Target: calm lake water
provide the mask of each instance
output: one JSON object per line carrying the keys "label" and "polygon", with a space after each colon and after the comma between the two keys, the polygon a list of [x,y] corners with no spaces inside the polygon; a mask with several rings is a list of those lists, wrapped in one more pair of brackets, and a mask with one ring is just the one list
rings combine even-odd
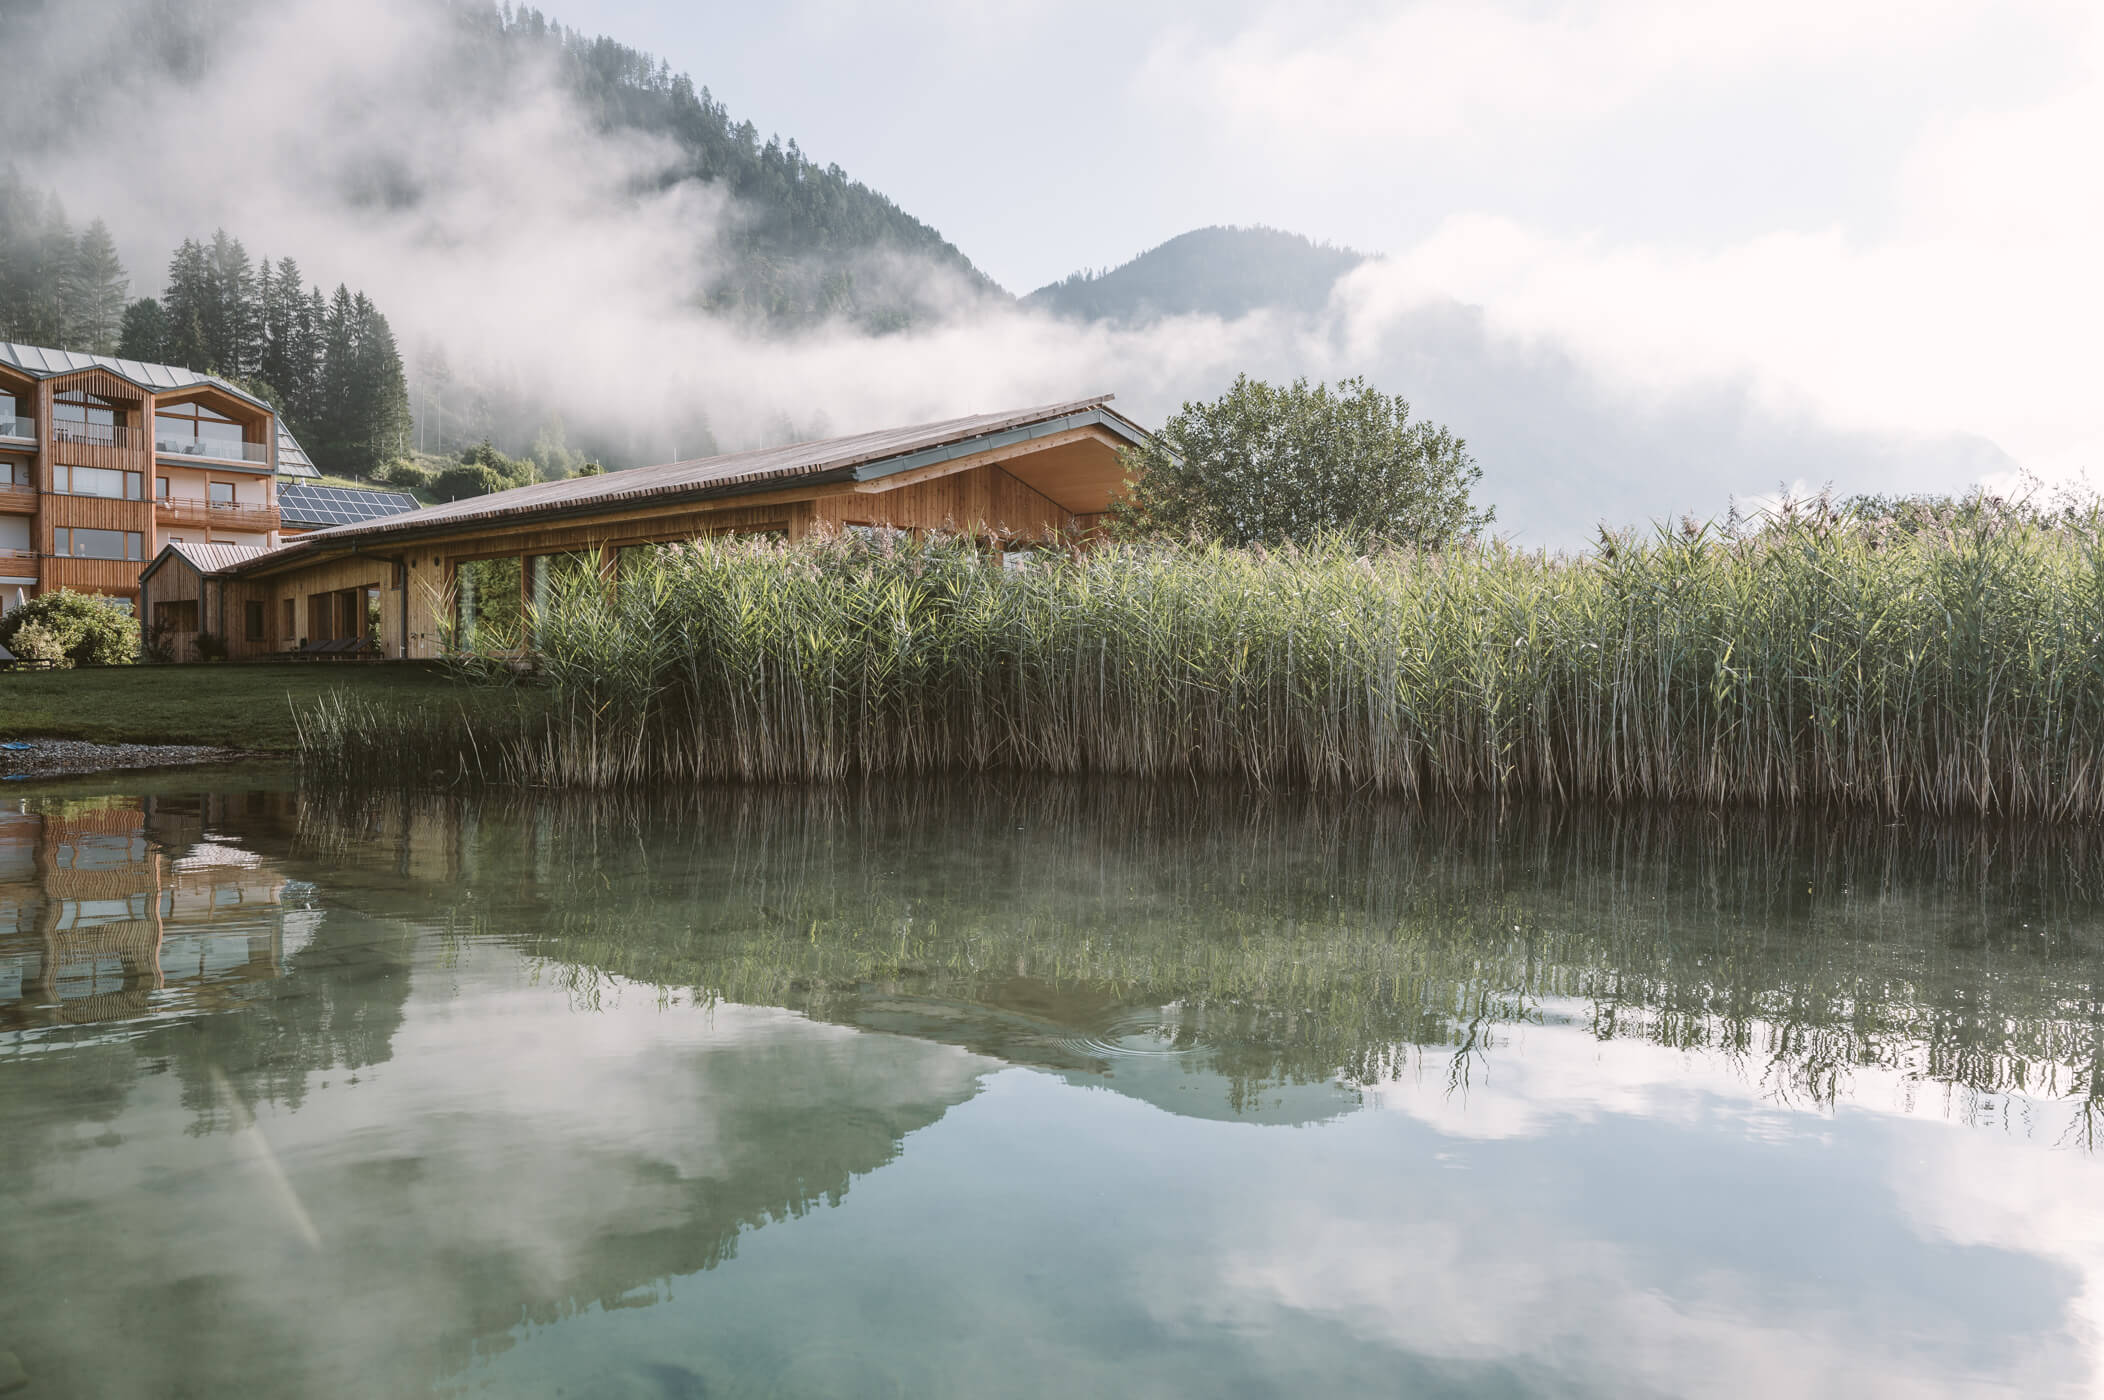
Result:
{"label": "calm lake water", "polygon": [[863,794],[746,790],[653,801],[304,799],[286,775],[264,770],[13,788],[0,803],[0,1343],[41,1396],[1808,1396],[2092,1394],[2104,1380],[2104,1001],[2104,835],[1591,813],[1496,815],[1122,786],[904,786]]}

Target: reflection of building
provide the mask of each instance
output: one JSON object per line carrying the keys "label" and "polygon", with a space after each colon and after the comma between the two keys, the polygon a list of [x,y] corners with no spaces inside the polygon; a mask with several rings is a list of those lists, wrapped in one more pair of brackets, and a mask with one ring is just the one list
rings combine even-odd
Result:
{"label": "reflection of building", "polygon": [[0,1028],[80,1024],[137,1016],[155,1009],[224,1004],[250,983],[279,975],[287,949],[282,903],[285,879],[252,852],[210,841],[200,804],[148,799],[54,804],[46,811],[21,802],[0,810]]}

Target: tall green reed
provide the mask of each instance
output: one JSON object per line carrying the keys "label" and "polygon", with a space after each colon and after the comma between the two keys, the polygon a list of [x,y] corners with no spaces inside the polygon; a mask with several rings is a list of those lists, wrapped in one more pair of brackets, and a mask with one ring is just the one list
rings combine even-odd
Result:
{"label": "tall green reed", "polygon": [[2104,815],[2104,543],[2095,520],[2046,523],[2011,512],[1953,510],[1897,526],[1795,512],[1754,531],[1608,536],[1586,556],[1562,557],[1493,546],[1437,555],[1361,552],[1338,543],[1285,552],[1129,545],[1039,554],[1011,569],[963,540],[696,541],[625,572],[617,587],[583,577],[560,589],[531,619],[545,705],[493,726],[487,710],[418,718],[341,701],[309,717],[302,749],[317,769],[352,779],[408,770],[506,783],[613,788],[673,781],[833,781],[856,776],[994,770],[1231,778],[1410,795],[1846,806],[2069,818]]}

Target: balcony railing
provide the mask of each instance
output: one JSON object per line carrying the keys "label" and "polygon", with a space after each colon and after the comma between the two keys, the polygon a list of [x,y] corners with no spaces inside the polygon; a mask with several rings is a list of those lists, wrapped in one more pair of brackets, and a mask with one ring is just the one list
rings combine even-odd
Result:
{"label": "balcony railing", "polygon": [[265,464],[269,462],[270,449],[267,443],[219,441],[183,438],[159,438],[155,444],[156,453],[165,456],[189,456],[212,460]]}
{"label": "balcony railing", "polygon": [[38,493],[36,487],[31,484],[0,481],[0,508],[25,509],[34,509]]}
{"label": "balcony railing", "polygon": [[229,528],[277,528],[280,514],[276,507],[241,503],[208,501],[194,498],[169,497],[156,499],[156,515],[172,520],[199,522]]}
{"label": "balcony railing", "polygon": [[36,435],[35,421],[29,417],[0,415],[0,438],[35,440]]}
{"label": "balcony railing", "polygon": [[136,430],[127,426],[62,420],[53,423],[53,435],[55,440],[67,442],[127,449],[134,447],[139,440]]}
{"label": "balcony railing", "polygon": [[26,561],[34,561],[39,557],[34,551],[16,549],[9,547],[0,547],[0,560],[13,562]]}

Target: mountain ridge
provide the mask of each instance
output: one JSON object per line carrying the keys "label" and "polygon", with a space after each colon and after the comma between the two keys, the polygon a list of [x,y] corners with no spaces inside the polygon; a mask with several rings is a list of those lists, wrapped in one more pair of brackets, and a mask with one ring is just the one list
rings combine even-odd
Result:
{"label": "mountain ridge", "polygon": [[1022,302],[1070,319],[1140,325],[1178,315],[1207,314],[1231,320],[1258,310],[1281,309],[1313,314],[1323,308],[1336,281],[1367,260],[1364,254],[1270,227],[1212,225],[1180,234],[1110,270],[1078,272],[1029,293]]}

